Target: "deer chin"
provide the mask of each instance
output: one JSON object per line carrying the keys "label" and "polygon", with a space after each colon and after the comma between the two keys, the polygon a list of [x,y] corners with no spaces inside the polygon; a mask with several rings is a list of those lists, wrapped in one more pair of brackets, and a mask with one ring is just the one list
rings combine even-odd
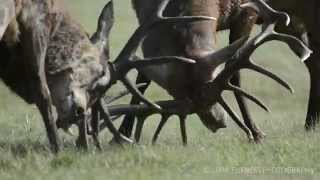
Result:
{"label": "deer chin", "polygon": [[226,111],[219,105],[217,104],[210,107],[210,108],[204,111],[198,112],[197,114],[199,117],[201,121],[208,129],[214,133],[216,133],[219,129],[228,127],[226,125],[226,121],[228,118]]}

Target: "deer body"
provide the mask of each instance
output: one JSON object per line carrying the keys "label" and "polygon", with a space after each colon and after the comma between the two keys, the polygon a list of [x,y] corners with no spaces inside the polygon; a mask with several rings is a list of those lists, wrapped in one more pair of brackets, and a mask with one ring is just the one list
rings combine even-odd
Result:
{"label": "deer body", "polygon": [[[87,112],[90,99],[88,95],[88,91],[96,80],[103,76],[105,68],[100,58],[102,53],[90,41],[84,29],[70,17],[59,0],[4,0],[12,6],[3,6],[0,10],[4,15],[2,19],[1,29],[5,29],[0,40],[0,50],[1,58],[0,77],[8,87],[29,103],[35,103],[40,111],[46,126],[49,139],[54,151],[59,151],[59,142],[56,124],[65,129],[76,121],[77,112],[81,114]],[[53,106],[55,107],[58,117],[54,118],[54,111]],[[11,11],[16,13],[9,15]]]}
{"label": "deer body", "polygon": [[[170,3],[166,12],[167,16],[188,15],[203,15],[216,18],[216,21],[204,21],[191,23],[185,26],[179,27],[179,25],[175,28],[165,26],[151,32],[144,42],[143,47],[145,57],[161,55],[179,55],[194,59],[197,63],[197,66],[170,64],[154,67],[149,67],[141,70],[142,74],[138,78],[137,82],[144,82],[150,80],[154,81],[163,88],[176,99],[188,99],[197,104],[198,114],[204,125],[214,132],[218,129],[225,127],[225,120],[227,117],[225,111],[217,104],[209,100],[203,89],[203,85],[207,82],[213,81],[223,68],[223,66],[218,66],[214,64],[208,64],[204,57],[216,50],[216,35],[219,30],[223,30],[232,27],[236,28],[241,27],[243,32],[233,34],[231,38],[232,42],[249,33],[243,30],[250,29],[255,21],[253,20],[244,24],[238,20],[240,16],[249,16],[254,12],[246,9],[244,13],[240,9],[241,0],[205,0],[197,1],[193,0],[187,1],[182,1],[178,0]],[[133,5],[136,11],[139,22],[142,23],[158,2],[159,1],[133,0]],[[125,135],[130,136],[130,122],[125,120],[120,129]],[[131,102],[135,103],[135,99]],[[128,116],[127,119],[132,118]]]}
{"label": "deer body", "polygon": [[318,77],[320,70],[320,61],[319,63],[320,55],[320,36],[319,32],[320,20],[320,2],[317,0],[312,0],[307,2],[302,0],[284,1],[270,0],[266,2],[276,9],[280,9],[288,12],[292,16],[294,21],[291,23],[289,27],[284,27],[282,26],[278,27],[279,31],[294,35],[295,36],[303,41],[313,50],[313,54],[304,62],[309,71],[310,77],[310,89],[308,110],[307,114],[305,127],[308,129],[312,129],[319,123],[320,107],[320,82]]}

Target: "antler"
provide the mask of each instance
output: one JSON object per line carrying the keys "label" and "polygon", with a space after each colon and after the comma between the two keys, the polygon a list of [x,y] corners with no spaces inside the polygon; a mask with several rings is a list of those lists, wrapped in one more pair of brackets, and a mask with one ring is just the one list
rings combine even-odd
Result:
{"label": "antler", "polygon": [[[129,91],[135,96],[136,96],[143,102],[153,109],[159,111],[161,107],[145,98],[127,76],[127,74],[131,69],[167,63],[177,62],[180,63],[195,63],[195,61],[187,58],[172,56],[166,56],[142,59],[136,56],[136,51],[150,30],[160,25],[192,22],[202,20],[214,20],[214,18],[203,16],[175,17],[164,17],[163,13],[170,0],[163,0],[159,5],[154,13],[152,13],[150,17],[137,28],[113,63],[108,61],[108,67],[105,72],[106,74],[102,77],[93,85],[92,90],[98,92],[97,97],[91,100],[92,103],[97,102],[96,106],[101,112],[106,125],[112,132],[119,141],[124,139],[115,129],[111,122],[111,119],[108,112],[108,108],[104,108],[103,102],[101,99],[105,93],[116,81],[120,80]],[[113,20],[112,12],[111,14],[107,12],[102,14],[99,19],[98,30],[92,38],[93,42],[107,43],[107,38],[100,37],[104,34],[109,34],[110,30],[110,27],[102,22],[105,16],[108,18]],[[112,8],[112,1],[110,1],[104,9]],[[98,133],[97,131],[92,133]]]}
{"label": "antler", "polygon": [[[272,40],[277,40],[282,41],[288,44],[288,45],[299,58],[303,61],[304,61],[310,56],[312,52],[303,42],[296,38],[296,37],[285,34],[275,32],[274,28],[277,23],[280,22],[284,22],[287,27],[290,23],[290,17],[287,13],[274,10],[267,3],[262,0],[252,0],[248,2],[241,5],[242,8],[252,8],[263,18],[264,22],[263,26],[262,26],[264,34],[261,34],[260,38],[257,38],[255,44],[258,45],[258,43],[263,43]],[[262,39],[266,39],[264,41],[260,40]]]}
{"label": "antler", "polygon": [[[117,117],[123,114],[134,114],[138,117],[140,117],[136,128],[135,136],[135,140],[138,142],[140,138],[143,125],[146,118],[151,115],[159,113],[162,117],[161,121],[153,137],[153,145],[156,141],[160,132],[170,116],[178,114],[179,115],[181,132],[183,143],[185,146],[187,143],[187,137],[185,124],[185,120],[188,115],[196,112],[196,108],[190,101],[182,100],[169,100],[167,101],[159,101],[155,103],[162,108],[161,112],[155,110],[149,106],[141,104],[137,105],[117,105],[107,106],[108,111],[109,109],[110,116]],[[101,129],[105,128],[105,123],[101,124]]]}
{"label": "antler", "polygon": [[157,11],[151,15],[149,19],[141,24],[136,30],[130,38],[118,56],[113,63],[109,66],[111,74],[111,80],[104,83],[104,87],[103,94],[110,87],[110,83],[114,83],[119,79],[124,85],[133,95],[138,97],[141,101],[156,109],[160,110],[159,106],[145,98],[133,84],[126,75],[131,69],[141,67],[166,63],[176,62],[183,63],[196,63],[192,60],[187,58],[172,56],[159,57],[144,59],[139,58],[135,55],[138,48],[150,30],[157,26],[167,24],[171,24],[191,22],[202,20],[213,20],[214,18],[202,16],[178,17],[164,17],[163,13],[170,0],[163,0],[157,8]]}
{"label": "antler", "polygon": [[[213,96],[207,98],[212,98],[212,102],[218,102],[227,112],[241,129],[245,131],[250,141],[253,140],[252,134],[245,124],[243,124],[237,114],[232,110],[221,96],[222,92],[226,90],[235,92],[249,99],[267,111],[269,111],[268,107],[263,104],[259,99],[251,95],[240,88],[235,86],[230,83],[230,80],[234,73],[244,68],[253,70],[271,78],[293,93],[293,90],[288,83],[276,75],[253,62],[250,58],[254,51],[264,43],[274,40],[281,41],[287,43],[292,50],[303,60],[310,56],[311,52],[301,41],[294,37],[284,34],[277,33],[273,30],[276,24],[282,21],[286,21],[286,25],[290,22],[290,18],[286,13],[280,12],[274,10],[261,0],[253,0],[248,3],[241,6],[245,8],[254,8],[265,20],[265,24],[263,25],[262,32],[249,41],[248,40],[249,37],[244,37],[229,46],[209,55],[206,59],[213,62],[216,66],[220,64],[228,62],[228,66],[217,76],[215,80],[207,84],[207,91],[217,93]],[[162,128],[167,121],[168,117],[173,114],[180,114],[183,112],[186,114],[190,114],[195,112],[193,105],[186,105],[186,103],[178,103],[178,101],[171,101],[169,102],[160,102],[162,109],[163,107],[162,115],[163,117],[153,138],[153,142],[155,142]],[[152,114],[156,112],[147,107],[140,105],[134,105],[132,106],[111,108],[114,113],[121,111],[128,113],[137,113],[135,114],[146,113]],[[185,131],[182,128],[182,134],[186,142]],[[187,107],[187,110],[181,107]]]}
{"label": "antler", "polygon": [[[259,66],[252,61],[250,57],[256,49],[265,43],[269,41],[276,40],[281,41],[287,43],[296,54],[300,56],[303,61],[313,52],[307,48],[301,41],[294,37],[289,35],[277,33],[274,30],[275,25],[285,19],[288,26],[290,20],[289,16],[286,13],[275,11],[264,2],[260,0],[253,0],[248,3],[241,6],[247,9],[247,7],[254,8],[265,20],[262,30],[262,32],[246,43],[237,51],[232,58],[228,60],[230,64],[221,72],[214,81],[210,83],[209,88],[213,91],[219,89],[221,94],[223,90],[227,90],[235,92],[249,99],[267,111],[269,110],[259,99],[249,94],[240,88],[235,86],[230,83],[230,80],[234,73],[242,69],[249,69],[260,73],[269,77],[277,82],[286,88],[293,92],[293,89],[283,80],[276,75],[269,71]],[[218,103],[221,104],[228,113],[237,123],[240,121],[238,117],[227,104],[224,100],[221,95],[218,95]],[[248,37],[245,37],[237,41],[236,43],[245,42],[244,39],[248,39]]]}

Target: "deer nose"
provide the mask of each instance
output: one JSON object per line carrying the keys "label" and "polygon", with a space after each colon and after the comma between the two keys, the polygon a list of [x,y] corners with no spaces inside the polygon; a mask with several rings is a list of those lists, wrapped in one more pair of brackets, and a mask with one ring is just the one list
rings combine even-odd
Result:
{"label": "deer nose", "polygon": [[80,117],[84,115],[85,111],[85,109],[84,108],[79,106],[75,106],[74,111],[76,117]]}
{"label": "deer nose", "polygon": [[83,116],[87,108],[87,101],[86,94],[79,90],[74,90],[72,94],[73,108],[75,116],[78,117]]}

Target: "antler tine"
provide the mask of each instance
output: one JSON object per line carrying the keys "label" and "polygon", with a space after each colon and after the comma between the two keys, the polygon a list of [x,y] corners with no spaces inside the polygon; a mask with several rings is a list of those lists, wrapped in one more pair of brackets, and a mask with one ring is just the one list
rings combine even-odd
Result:
{"label": "antler tine", "polygon": [[[246,68],[255,71],[264,75],[274,80],[279,84],[290,91],[292,93],[294,92],[293,88],[289,85],[289,83],[284,80],[277,75],[261,67],[254,63],[254,62],[250,57],[256,49],[264,43],[269,42],[274,35],[270,35],[270,33],[264,33],[267,32],[265,31],[270,32],[270,28],[266,28],[265,30],[258,35],[252,39],[246,44],[240,48],[238,52],[232,57],[231,61],[234,60],[226,69],[230,68],[228,69],[230,70],[226,70],[225,75],[221,74],[221,76],[227,76],[223,78],[226,79],[231,78],[234,73],[238,70]],[[300,41],[295,41],[298,42]]]}
{"label": "antler tine", "polygon": [[141,115],[141,114],[145,115],[149,115],[157,113],[161,113],[161,114],[165,113],[170,114],[179,114],[182,112],[188,114],[193,112],[193,108],[191,104],[184,101],[170,100],[166,101],[159,101],[155,103],[161,106],[163,110],[161,112],[157,111],[152,108],[148,106],[143,104],[133,105],[113,105],[109,106],[105,105],[109,111],[110,115],[110,116],[114,116],[126,114],[130,114]]}
{"label": "antler tine", "polygon": [[235,86],[230,83],[229,82],[225,90],[229,90],[241,95],[247,98],[252,101],[256,104],[258,105],[265,110],[265,111],[270,112],[269,108],[265,105],[264,104],[262,101],[255,97],[249,94],[240,88]]}
{"label": "antler tine", "polygon": [[284,87],[292,93],[294,93],[294,89],[285,81],[283,80],[278,76],[274,74],[260,66],[256,64],[251,60],[249,61],[252,63],[248,64],[249,68],[250,69],[259,73],[263,74],[268,77],[274,80]]}
{"label": "antler tine", "polygon": [[164,23],[169,23],[167,24],[174,23],[185,23],[198,21],[205,20],[217,20],[217,19],[213,17],[203,16],[192,16],[174,17],[164,17],[164,15],[163,14],[167,6],[170,1],[171,0],[164,0],[159,4],[158,13],[157,11],[157,16],[158,20]]}
{"label": "antler tine", "polygon": [[250,1],[241,5],[240,7],[245,8],[252,8],[259,13],[259,14],[265,21],[274,22],[279,20],[279,19],[287,25],[289,25],[290,21],[291,21],[290,17],[287,13],[275,10],[262,0],[250,0]]}
{"label": "antler tine", "polygon": [[132,140],[124,136],[116,129],[111,120],[110,114],[108,108],[105,108],[105,105],[103,100],[101,98],[98,103],[98,108],[101,115],[104,120],[106,126],[114,136],[116,142],[120,144],[124,142],[127,143],[132,144],[133,142]]}
{"label": "antler tine", "polygon": [[[103,98],[106,104],[110,104],[111,103],[118,100],[119,99],[129,94],[130,92],[127,90],[123,90],[125,91],[120,91],[119,93],[114,96],[108,96],[108,95]],[[136,87],[139,88],[143,87],[147,85],[146,83],[140,83],[142,84],[137,84]]]}
{"label": "antler tine", "polygon": [[162,101],[156,102],[158,105],[162,107],[162,111],[160,112],[156,111],[150,107],[147,106],[142,104],[138,105],[117,105],[109,106],[105,109],[108,109],[110,113],[111,116],[115,116],[123,114],[130,114],[132,113],[140,117],[139,123],[137,125],[137,130],[135,134],[135,139],[138,143],[140,138],[144,119],[153,114],[160,113],[162,116],[161,120],[157,128],[153,137],[152,143],[155,144],[162,129],[165,124],[169,118],[170,116],[175,114],[179,115],[181,132],[183,143],[185,146],[187,143],[187,138],[185,124],[186,115],[194,112],[194,108],[191,104],[188,107],[188,103],[184,101],[170,100],[168,101]]}
{"label": "antler tine", "polygon": [[124,85],[132,94],[134,96],[138,97],[142,102],[159,111],[161,110],[161,107],[154,103],[150,101],[146,98],[143,95],[135,85],[131,81],[127,76],[126,76],[119,80],[121,80],[121,81]]}
{"label": "antler tine", "polygon": [[213,82],[209,83],[209,87],[213,93],[218,91],[215,90],[220,89],[219,93],[221,93],[226,90],[235,92],[247,98],[259,106],[263,109],[268,112],[270,111],[268,107],[260,100],[252,95],[251,95],[244,90],[231,84],[230,80],[234,74],[236,72],[244,68],[253,70],[261,73],[273,79],[285,87],[291,90],[291,88],[286,82],[276,75],[256,65],[252,62],[251,62],[249,58],[243,58],[239,57],[239,53],[234,56],[233,62],[232,62],[227,66],[225,68],[216,78]]}
{"label": "antler tine", "polygon": [[287,26],[288,26],[290,22],[290,18],[288,14],[286,13],[274,10],[267,4],[264,1],[260,0],[251,0],[251,1],[242,5],[240,5],[244,8],[251,8],[255,9],[258,13],[263,18],[265,22],[262,27],[262,32],[255,38],[254,42],[256,48],[260,45],[268,41],[274,40],[278,40],[283,42],[287,44],[302,61],[306,60],[311,54],[312,52],[304,43],[294,36],[278,33],[274,30],[275,26],[277,23],[285,21]]}
{"label": "antler tine", "polygon": [[[273,30],[265,40],[265,42],[267,41],[278,40],[286,43],[301,60],[302,61],[304,61],[308,59],[313,52],[313,51],[308,48],[302,41],[295,37],[290,35],[279,33],[278,33]],[[273,28],[275,27],[273,26],[269,26]]]}
{"label": "antler tine", "polygon": [[[99,132],[101,132],[106,128],[108,128],[109,122],[107,124],[104,120],[103,122],[99,124]],[[117,115],[119,116],[112,116],[110,120],[112,121],[110,122],[112,122],[120,118],[122,115]],[[90,134],[94,134],[91,132],[89,133],[88,134],[92,135]]]}
{"label": "antler tine", "polygon": [[246,125],[242,123],[239,117],[228,105],[222,97],[221,96],[218,100],[218,102],[226,111],[237,125],[243,130],[244,130],[248,137],[249,141],[254,141],[253,135],[252,134],[250,130]]}

